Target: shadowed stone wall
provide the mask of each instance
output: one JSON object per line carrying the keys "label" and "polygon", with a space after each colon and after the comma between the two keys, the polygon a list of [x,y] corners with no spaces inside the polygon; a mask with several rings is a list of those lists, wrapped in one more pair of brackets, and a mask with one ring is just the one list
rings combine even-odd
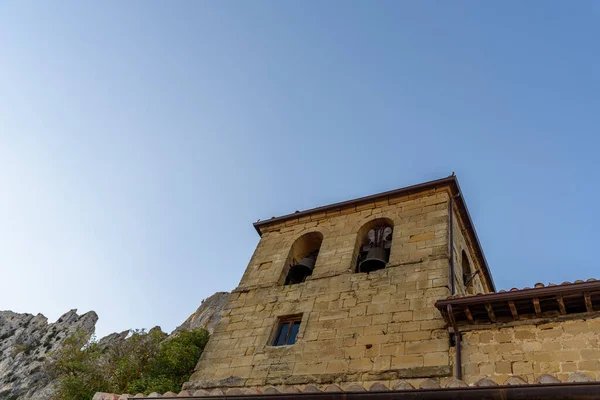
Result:
{"label": "shadowed stone wall", "polygon": [[466,383],[472,383],[483,377],[491,377],[497,381],[502,381],[513,375],[518,375],[529,383],[534,383],[536,377],[545,374],[555,375],[559,380],[566,380],[573,372],[581,372],[600,380],[600,317],[587,319],[561,320],[557,317],[554,322],[540,320],[520,323],[514,326],[498,325],[484,329],[463,332],[463,354],[464,362],[463,369]]}

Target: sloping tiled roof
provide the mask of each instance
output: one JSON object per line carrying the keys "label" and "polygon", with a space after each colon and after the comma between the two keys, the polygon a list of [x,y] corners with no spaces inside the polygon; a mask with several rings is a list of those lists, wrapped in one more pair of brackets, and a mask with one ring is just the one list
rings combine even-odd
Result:
{"label": "sloping tiled roof", "polygon": [[547,285],[540,283],[535,284],[533,288],[528,287],[521,289],[513,288],[508,291],[502,290],[496,293],[479,294],[469,296],[459,295],[451,296],[444,300],[437,301],[435,305],[440,311],[448,323],[463,324],[505,322],[530,318],[549,317],[571,314],[587,313],[587,314],[600,312],[600,281],[592,278],[586,281],[564,282],[559,285],[551,283]]}
{"label": "sloping tiled roof", "polygon": [[279,398],[316,397],[322,400],[340,399],[341,394],[346,398],[382,400],[405,399],[507,399],[515,398],[524,399],[549,399],[553,398],[570,399],[593,398],[600,395],[600,383],[587,374],[579,372],[570,375],[565,383],[553,376],[547,374],[539,376],[531,385],[518,376],[511,376],[501,385],[489,378],[483,378],[468,386],[464,381],[453,379],[442,388],[439,383],[431,379],[424,379],[417,389],[406,381],[399,381],[391,387],[381,382],[373,383],[368,389],[357,383],[340,386],[335,384],[322,386],[308,385],[301,387],[297,386],[256,388],[236,388],[188,391],[184,390],[177,394],[170,392],[162,394],[152,393],[147,396],[143,395],[96,393],[92,400],[123,400],[133,398],[145,399],[164,398],[176,398],[200,399],[208,397],[215,399],[238,397],[249,397],[256,400],[264,399],[275,400]]}

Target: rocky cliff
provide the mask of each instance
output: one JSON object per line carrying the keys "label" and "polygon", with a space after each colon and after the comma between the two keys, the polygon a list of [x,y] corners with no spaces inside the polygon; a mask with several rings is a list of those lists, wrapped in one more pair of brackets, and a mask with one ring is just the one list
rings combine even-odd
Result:
{"label": "rocky cliff", "polygon": [[[93,334],[98,317],[94,311],[79,315],[73,309],[53,323],[48,323],[47,318],[42,315],[20,314],[9,311],[0,311],[0,400],[46,400],[52,397],[55,383],[47,374],[45,370],[46,361],[51,354],[62,347],[66,338],[80,329],[90,336]],[[204,328],[212,332],[221,315],[229,294],[225,292],[218,292],[203,301],[197,311],[172,333],[198,328]],[[128,337],[129,331],[119,333],[113,333],[99,340],[99,346],[110,347]]]}
{"label": "rocky cliff", "polygon": [[50,399],[53,389],[53,383],[50,377],[44,372],[44,367],[49,354],[59,349],[67,337],[79,330],[83,331],[90,335],[93,333],[98,317],[96,313],[92,311],[79,316],[74,309],[61,316],[55,323],[48,323],[47,318],[42,315],[20,314],[9,311],[0,311],[0,400],[25,399]]}
{"label": "rocky cliff", "polygon": [[229,292],[217,292],[203,301],[199,307],[183,324],[176,328],[173,334],[183,330],[191,330],[201,327],[208,330],[212,334],[215,326],[218,323],[222,316],[222,311],[229,297]]}

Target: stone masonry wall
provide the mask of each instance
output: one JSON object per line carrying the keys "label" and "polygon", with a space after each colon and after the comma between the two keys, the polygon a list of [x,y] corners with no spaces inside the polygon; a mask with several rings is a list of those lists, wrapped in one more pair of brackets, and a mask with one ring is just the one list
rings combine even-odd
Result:
{"label": "stone masonry wall", "polygon": [[482,263],[474,255],[474,248],[469,236],[465,233],[466,231],[463,221],[460,217],[459,213],[455,207],[453,211],[454,213],[453,219],[454,257],[454,276],[456,287],[456,293],[466,294],[471,294],[484,293],[488,292],[484,287],[482,279],[480,275],[476,276],[469,285],[470,291],[468,293],[463,282],[462,269],[462,260],[463,250],[468,259],[472,273],[478,270],[482,270]]}
{"label": "stone masonry wall", "polygon": [[[260,242],[237,289],[232,292],[223,314],[186,388],[190,389],[233,386],[298,385],[311,383],[391,381],[395,379],[426,377],[450,377],[452,368],[449,352],[449,341],[444,321],[434,305],[435,301],[448,296],[448,209],[449,189],[444,187],[331,212],[318,213],[264,228]],[[388,268],[367,274],[354,272],[358,230],[365,224],[378,218],[384,218],[394,224],[391,252]],[[323,234],[323,241],[312,276],[304,283],[286,286],[280,284],[291,246],[297,238],[314,230]],[[295,345],[270,347],[279,317],[302,313],[302,321]]]}
{"label": "stone masonry wall", "polygon": [[569,375],[575,372],[583,372],[596,379],[600,379],[600,318],[588,319],[568,320],[549,322],[541,322],[489,329],[467,331],[462,334],[463,340],[464,380],[470,384],[485,376],[502,383],[509,375],[518,375],[529,383],[534,383],[535,378],[543,374],[552,374],[560,380],[566,380]]}

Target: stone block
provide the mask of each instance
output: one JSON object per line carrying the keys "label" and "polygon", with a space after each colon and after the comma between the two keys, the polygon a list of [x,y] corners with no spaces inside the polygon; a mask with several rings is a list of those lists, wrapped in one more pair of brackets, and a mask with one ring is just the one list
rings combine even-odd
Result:
{"label": "stone block", "polygon": [[376,335],[374,334],[372,335],[363,335],[358,337],[357,340],[357,345],[372,345],[386,343],[390,341],[390,339],[389,335],[383,334]]}
{"label": "stone block", "polygon": [[363,358],[359,359],[353,359],[349,361],[349,363],[348,367],[350,371],[369,371],[373,369],[373,361],[369,358]]}
{"label": "stone block", "polygon": [[391,368],[396,369],[404,369],[414,367],[422,367],[424,364],[423,355],[405,355],[401,356],[393,356],[391,362]]}
{"label": "stone block", "polygon": [[369,315],[380,314],[384,312],[384,304],[370,304],[367,306],[367,310],[366,314]]}
{"label": "stone block", "polygon": [[380,354],[381,355],[399,356],[405,354],[405,347],[404,349],[405,344],[404,343],[400,343],[394,342],[394,343],[381,344]]}
{"label": "stone block", "polygon": [[365,354],[365,346],[352,346],[354,347],[350,347],[344,348],[344,357],[347,359],[353,359],[364,358]]}
{"label": "stone block", "polygon": [[370,326],[372,323],[372,317],[370,316],[364,316],[360,317],[356,317],[352,318],[351,325],[353,327],[359,327]]}
{"label": "stone block", "polygon": [[577,363],[579,371],[590,371],[599,372],[600,370],[600,360],[595,359],[597,360],[586,360],[580,361]]}
{"label": "stone block", "polygon": [[404,311],[400,312],[394,313],[392,318],[393,322],[405,322],[412,321],[413,319],[413,311]]}
{"label": "stone block", "polygon": [[358,306],[350,308],[349,311],[349,317],[354,317],[365,316],[367,312],[367,305],[358,305]]}
{"label": "stone block", "polygon": [[495,363],[495,372],[499,374],[511,374],[513,373],[512,368],[512,363],[509,361],[500,361]]}
{"label": "stone block", "polygon": [[243,356],[241,357],[236,357],[231,360],[231,364],[230,365],[232,368],[252,365],[253,357],[254,356]]}
{"label": "stone block", "polygon": [[449,365],[449,358],[447,350],[446,352],[440,352],[424,353],[423,358],[424,366],[430,366]]}
{"label": "stone block", "polygon": [[373,368],[374,371],[380,371],[389,370],[391,366],[391,355],[380,355],[382,356],[378,356],[374,357]]}
{"label": "stone block", "polygon": [[490,343],[493,339],[493,333],[491,332],[481,332],[483,333],[479,334],[479,342],[482,343]]}
{"label": "stone block", "polygon": [[349,367],[348,362],[345,358],[344,360],[338,360],[328,361],[326,369],[327,374],[328,373],[340,373],[347,372]]}
{"label": "stone block", "polygon": [[513,335],[509,334],[511,333],[501,332],[499,332],[494,334],[494,340],[499,343],[508,343],[513,341]]}
{"label": "stone block", "polygon": [[415,342],[408,342],[406,345],[406,354],[425,354],[435,352],[443,351],[447,351],[449,347],[448,341],[443,339],[434,339],[430,340],[426,340]]}
{"label": "stone block", "polygon": [[552,339],[559,338],[562,334],[563,336],[563,331],[561,327],[557,327],[555,328],[543,330],[540,330],[537,334],[538,339],[544,340],[545,339]]}
{"label": "stone block", "polygon": [[536,333],[531,330],[517,330],[519,331],[515,331],[515,339],[524,340],[534,340],[535,338],[535,334]]}
{"label": "stone block", "polygon": [[513,374],[522,376],[526,375],[533,374],[533,363],[530,361],[525,361],[521,362],[514,362],[512,365]]}
{"label": "stone block", "polygon": [[475,363],[470,362],[463,365],[464,376],[469,377],[474,376],[478,376],[480,375],[479,370],[479,365],[481,364]]}
{"label": "stone block", "polygon": [[402,335],[403,340],[407,342],[417,341],[430,339],[431,338],[431,334],[432,332],[428,330],[419,330],[421,331],[404,332]]}
{"label": "stone block", "polygon": [[435,237],[435,233],[433,232],[426,232],[424,233],[415,235],[411,235],[409,239],[410,242],[416,242],[428,240],[432,239]]}
{"label": "stone block", "polygon": [[386,325],[392,321],[392,315],[391,313],[387,313],[385,314],[381,314],[373,315],[372,317],[372,321],[373,325],[375,325],[386,324]]}

